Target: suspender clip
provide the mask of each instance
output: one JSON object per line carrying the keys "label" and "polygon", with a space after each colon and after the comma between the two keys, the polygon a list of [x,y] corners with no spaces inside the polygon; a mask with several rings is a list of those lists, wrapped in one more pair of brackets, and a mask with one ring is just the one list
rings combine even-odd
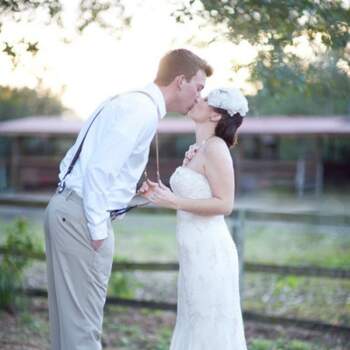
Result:
{"label": "suspender clip", "polygon": [[57,191],[58,193],[62,193],[64,191],[65,187],[65,183],[64,181],[60,181],[58,184]]}

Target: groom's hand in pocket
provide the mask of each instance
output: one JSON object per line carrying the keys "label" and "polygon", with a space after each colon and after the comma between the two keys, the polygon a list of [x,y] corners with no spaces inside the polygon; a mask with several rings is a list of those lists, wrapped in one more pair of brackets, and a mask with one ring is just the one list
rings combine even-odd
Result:
{"label": "groom's hand in pocket", "polygon": [[105,239],[100,239],[102,240],[92,240],[91,243],[92,246],[95,251],[96,251],[100,248],[102,244]]}

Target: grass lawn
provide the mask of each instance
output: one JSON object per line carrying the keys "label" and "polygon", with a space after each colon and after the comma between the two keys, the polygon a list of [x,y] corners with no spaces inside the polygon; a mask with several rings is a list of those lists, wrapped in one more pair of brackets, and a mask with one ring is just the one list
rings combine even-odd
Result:
{"label": "grass lawn", "polygon": [[[320,278],[311,278],[250,273],[245,273],[244,309],[270,314],[319,320],[336,324],[350,325],[350,281]],[[245,261],[266,263],[300,265],[314,265],[326,267],[350,268],[350,228],[329,227],[294,224],[245,222]],[[113,222],[116,238],[116,260],[147,261],[167,262],[176,260],[176,243],[175,234],[176,216],[171,214],[146,214],[139,211],[128,215],[124,220]],[[106,333],[106,349],[167,349],[174,321],[174,313],[150,313],[122,308],[117,311],[108,307],[105,325]],[[148,273],[136,272],[126,274],[134,287],[132,295],[139,298],[176,301],[176,273]],[[249,350],[329,350],[342,350],[347,348],[333,343],[308,341],[308,337],[296,337],[294,344],[285,331],[280,330],[271,337],[269,332],[253,332],[249,337]],[[34,281],[31,285],[44,283],[45,266],[41,263],[35,263],[26,273]],[[28,228],[38,244],[43,248],[43,232],[40,222],[31,221]],[[3,223],[0,227],[0,242],[4,241],[7,224]],[[41,321],[29,321],[30,327],[37,327]],[[1,343],[0,349],[18,349],[14,346],[7,347]],[[16,320],[17,328],[21,329],[20,321]],[[37,349],[46,349],[45,345]],[[115,288],[110,289],[115,292]]]}
{"label": "grass lawn", "polygon": [[311,265],[336,268],[350,268],[350,227],[346,228],[333,226],[323,226],[292,224],[270,223],[257,224],[248,222],[246,226],[245,257],[245,261],[278,264],[301,265]]}
{"label": "grass lawn", "polygon": [[[328,267],[350,268],[350,226],[347,230],[343,228],[292,224],[270,223],[260,223],[247,222],[245,226],[245,260],[252,262],[301,265],[312,265]],[[173,261],[176,257],[176,245],[175,234],[176,216],[171,214],[159,215],[132,213],[123,220],[117,221],[114,225],[116,236],[116,255],[127,259],[139,261],[152,260],[156,256],[158,261]]]}

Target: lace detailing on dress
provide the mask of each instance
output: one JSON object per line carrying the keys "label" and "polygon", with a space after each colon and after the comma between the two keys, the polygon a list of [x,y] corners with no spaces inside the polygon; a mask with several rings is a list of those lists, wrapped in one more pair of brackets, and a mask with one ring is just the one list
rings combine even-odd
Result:
{"label": "lace detailing on dress", "polygon": [[[205,176],[187,167],[182,166],[177,168],[171,177],[170,182],[173,191],[179,195],[188,198],[196,199],[211,198],[212,194],[209,184]],[[177,176],[179,172],[182,175]]]}
{"label": "lace detailing on dress", "polygon": [[[170,350],[247,350],[246,345],[240,304],[238,274],[238,261],[236,249],[227,227],[223,216],[201,216],[178,210],[177,217],[177,227],[176,231],[180,269],[178,279],[178,302],[177,319]],[[208,182],[205,176],[186,167],[178,167],[170,179],[171,187],[175,193],[181,196],[194,199],[205,199],[213,196]]]}

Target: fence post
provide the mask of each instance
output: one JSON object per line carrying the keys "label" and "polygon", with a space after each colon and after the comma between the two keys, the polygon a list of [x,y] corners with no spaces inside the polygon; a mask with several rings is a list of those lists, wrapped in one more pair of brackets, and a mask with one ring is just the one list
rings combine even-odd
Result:
{"label": "fence post", "polygon": [[236,246],[238,255],[239,265],[239,284],[241,303],[243,299],[244,287],[244,234],[245,212],[243,209],[234,212],[231,216],[231,234]]}

